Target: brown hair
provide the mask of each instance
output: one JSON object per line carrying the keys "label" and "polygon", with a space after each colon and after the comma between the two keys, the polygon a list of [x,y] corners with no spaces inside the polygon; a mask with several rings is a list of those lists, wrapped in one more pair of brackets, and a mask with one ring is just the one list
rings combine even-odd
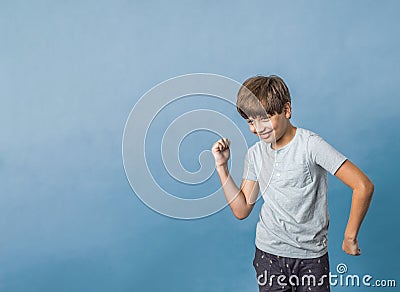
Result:
{"label": "brown hair", "polygon": [[238,111],[243,118],[247,119],[250,117],[255,117],[260,116],[264,118],[266,114],[268,115],[281,114],[286,103],[291,101],[290,94],[288,88],[284,82],[283,79],[275,75],[268,76],[257,76],[247,79],[242,85],[238,93],[238,97],[236,105]]}

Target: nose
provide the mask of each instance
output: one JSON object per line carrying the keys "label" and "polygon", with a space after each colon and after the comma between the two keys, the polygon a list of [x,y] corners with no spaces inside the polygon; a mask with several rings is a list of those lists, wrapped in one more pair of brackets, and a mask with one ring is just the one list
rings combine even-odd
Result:
{"label": "nose", "polygon": [[254,120],[254,127],[256,131],[256,132],[261,133],[263,132],[265,128],[261,121],[257,120]]}

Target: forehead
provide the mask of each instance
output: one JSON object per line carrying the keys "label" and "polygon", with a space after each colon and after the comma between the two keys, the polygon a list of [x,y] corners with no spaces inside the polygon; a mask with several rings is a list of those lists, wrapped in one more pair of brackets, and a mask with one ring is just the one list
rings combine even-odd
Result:
{"label": "forehead", "polygon": [[250,116],[246,119],[249,120],[259,120],[267,118],[269,119],[273,117],[274,116],[276,116],[276,114],[274,115],[267,114],[266,116],[256,115],[258,116]]}

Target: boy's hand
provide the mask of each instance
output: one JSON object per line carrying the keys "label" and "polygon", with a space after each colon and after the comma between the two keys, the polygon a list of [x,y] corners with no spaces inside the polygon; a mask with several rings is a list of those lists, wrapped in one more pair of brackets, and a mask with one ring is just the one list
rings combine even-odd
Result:
{"label": "boy's hand", "polygon": [[342,247],[343,251],[350,255],[357,256],[361,255],[361,251],[358,244],[358,240],[356,239],[349,239],[345,238],[343,242]]}
{"label": "boy's hand", "polygon": [[230,152],[229,145],[230,147],[230,142],[227,138],[223,138],[214,143],[211,150],[215,160],[216,166],[221,166],[226,165],[230,157]]}

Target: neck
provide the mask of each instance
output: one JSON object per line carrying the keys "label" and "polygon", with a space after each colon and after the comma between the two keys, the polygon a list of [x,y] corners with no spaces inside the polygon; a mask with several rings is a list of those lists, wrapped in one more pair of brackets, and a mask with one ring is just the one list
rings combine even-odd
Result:
{"label": "neck", "polygon": [[277,150],[283,147],[289,143],[294,137],[296,133],[297,128],[295,127],[290,123],[289,123],[287,128],[285,132],[281,138],[271,145],[273,149]]}

